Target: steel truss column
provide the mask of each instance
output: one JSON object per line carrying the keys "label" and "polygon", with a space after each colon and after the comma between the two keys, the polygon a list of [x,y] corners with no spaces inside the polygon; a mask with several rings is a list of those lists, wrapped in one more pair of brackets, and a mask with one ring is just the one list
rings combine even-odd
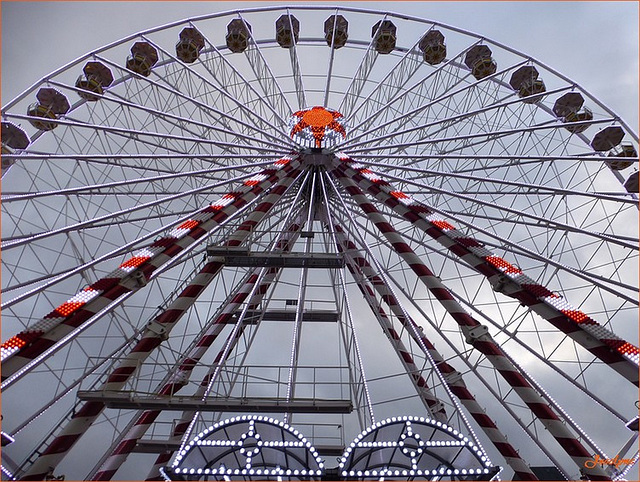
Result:
{"label": "steel truss column", "polygon": [[353,255],[358,253],[356,246],[347,244],[343,229],[333,222],[325,204],[323,211],[324,222],[332,237],[338,251],[346,255],[348,269],[384,332],[388,337],[406,372],[409,376],[429,415],[444,423],[448,422],[444,405],[430,389],[427,382],[422,375],[422,371],[414,361],[411,351],[404,344],[382,306],[377,300],[372,287],[378,281],[363,273],[360,257]]}
{"label": "steel truss column", "polygon": [[[277,267],[267,268],[263,276],[261,283],[258,289],[252,293],[243,314],[248,311],[257,310],[270,285],[274,282],[281,269]],[[299,214],[297,221],[290,226],[288,230],[277,243],[275,249],[283,253],[290,251],[302,228],[302,218]],[[184,410],[178,422],[174,427],[170,437],[170,442],[180,442],[190,427],[192,421],[198,412]],[[219,352],[215,359],[215,363],[195,392],[195,397],[204,397],[214,377],[214,372],[227,358],[222,356],[224,350]],[[164,480],[160,473],[160,468],[166,466],[173,455],[173,452],[166,452],[159,455],[145,480]],[[219,317],[205,336],[196,343],[196,347],[211,346],[228,320],[218,323]],[[241,318],[238,323],[242,323],[240,330],[236,330],[235,335],[231,334],[224,346],[233,346],[241,336],[246,326]],[[195,359],[195,355],[187,355],[187,359]],[[233,293],[230,298],[235,297]],[[255,274],[259,270],[254,270]]]}
{"label": "steel truss column", "polygon": [[[221,310],[209,329],[199,341],[192,353],[181,359],[176,370],[170,374],[167,381],[157,392],[158,397],[171,397],[180,391],[188,382],[192,371],[211,345],[215,341],[248,293],[254,289],[259,277],[257,273],[261,270],[256,269],[247,279],[239,291],[221,307]],[[134,449],[138,441],[148,430],[163,410],[146,410],[136,417],[135,423],[123,436],[118,444],[97,472],[90,476],[90,480],[110,480]],[[242,326],[240,331],[236,330],[229,336],[231,340],[235,334],[240,334],[245,326]],[[206,378],[198,389],[204,386],[205,391],[209,384]],[[219,360],[217,357],[215,361],[217,366]],[[199,394],[195,396],[205,396]]]}
{"label": "steel truss column", "polygon": [[[224,345],[223,349],[218,353],[211,368],[196,390],[194,397],[205,397],[216,380],[220,367],[225,363],[229,353],[243,334],[246,326],[243,316],[238,320],[239,328],[232,331]],[[281,268],[274,267],[263,269],[264,273],[262,281],[257,290],[253,289],[247,308],[244,312],[257,309],[270,285],[276,278]],[[175,425],[168,441],[178,443],[186,437],[191,430],[193,421],[199,413],[195,411],[184,411]],[[165,467],[173,455],[173,451],[168,451],[158,456],[145,480],[164,480],[160,473],[160,468]],[[207,335],[211,340],[206,346],[210,346],[225,325],[224,321],[215,332]],[[250,279],[242,289],[231,296],[246,292],[246,287],[251,287]],[[255,269],[254,275],[260,270]],[[143,435],[139,434],[138,439]]]}
{"label": "steel truss column", "polygon": [[[142,330],[138,330],[119,347],[92,367],[72,383],[61,393],[28,420],[25,421],[11,433],[14,437],[36,419],[41,416],[57,402],[74,390],[89,376],[99,369],[113,360],[118,358],[133,347]],[[40,455],[42,448],[51,442],[55,437],[55,428],[44,437],[43,441],[29,449],[29,454],[23,460],[14,472],[16,477],[23,473],[25,467],[29,465]],[[69,422],[77,411],[82,405],[82,401],[77,400],[73,405],[59,420],[57,426],[60,426]],[[99,378],[88,387],[91,389],[96,388],[101,383]]]}
{"label": "steel truss column", "polygon": [[[297,304],[295,312],[291,345],[290,361],[286,392],[286,402],[288,402],[295,396],[295,385],[297,377],[297,371],[300,352],[300,342],[302,334],[302,319],[306,296],[306,289],[309,270],[307,266],[301,269],[298,293]],[[317,171],[313,171],[308,200],[306,225],[308,230],[311,231],[315,209],[316,187],[318,176]],[[308,237],[305,243],[305,254],[310,256],[312,244],[312,238]],[[289,423],[291,414],[288,412],[284,414],[283,422]]]}
{"label": "steel truss column", "polygon": [[[525,424],[508,404],[504,404],[503,407],[507,412],[520,427],[538,446],[538,447],[563,475],[567,480],[569,477],[559,461],[554,456],[547,447],[537,440],[537,435],[529,426]],[[469,371],[473,373],[498,403],[502,403],[503,397],[494,389],[494,385],[490,384],[483,375],[478,372],[477,365],[473,364],[469,359],[465,358],[465,354],[448,339],[444,337],[444,340],[455,353],[455,356],[461,360],[467,367]],[[433,329],[437,331],[440,329],[428,316],[417,302],[414,299],[408,298],[413,307],[424,319],[428,321]],[[399,289],[402,294],[409,296],[398,283],[396,279],[392,279],[395,287]]]}
{"label": "steel truss column", "polygon": [[354,183],[420,229],[487,278],[495,289],[517,300],[528,307],[637,386],[639,373],[638,369],[639,349],[600,325],[586,314],[570,305],[562,296],[551,291],[527,276],[522,270],[500,257],[496,256],[480,242],[462,233],[427,206],[413,199],[405,193],[396,190],[386,181],[364,166],[357,163],[344,154],[335,159],[333,173],[339,178]]}
{"label": "steel truss column", "polygon": [[115,270],[101,279],[84,289],[48,314],[39,321],[2,344],[2,380],[4,381],[21,370],[20,377],[36,364],[30,363],[78,327],[84,324],[105,307],[123,295],[136,291],[145,286],[150,275],[161,266],[170,261],[185,249],[200,239],[239,209],[270,188],[284,181],[288,185],[299,172],[300,160],[286,156],[277,161],[270,167],[245,180],[242,187],[225,195],[170,231],[147,247],[136,252]]}
{"label": "steel truss column", "polygon": [[[120,390],[133,375],[138,367],[163,340],[222,268],[223,262],[212,261],[208,263],[194,279],[168,307],[148,324],[140,340],[122,362],[112,372],[103,387],[104,390]],[[269,176],[264,172],[257,175],[253,183],[248,184],[254,188],[244,193],[225,196],[227,206],[238,208],[247,202],[246,197],[254,197],[271,187],[263,202],[257,207],[227,240],[226,246],[238,246],[248,237],[255,226],[268,212],[300,173],[298,162],[288,158],[279,160],[278,169]],[[104,402],[86,402],[45,451],[26,472],[21,480],[42,480],[64,457],[72,447],[82,436],[105,408]],[[183,248],[176,249],[176,241],[191,237],[193,242],[203,237],[213,225],[212,220],[221,221],[229,215],[225,210],[225,205],[215,204],[200,212],[205,215],[184,224],[172,231],[168,237],[163,238],[155,243],[170,250],[169,254],[175,254]],[[139,254],[132,260],[139,260],[138,265],[142,267],[144,277],[153,270],[156,266],[145,266],[145,262],[157,260],[149,256],[143,260]],[[221,214],[219,220],[211,215],[211,211]],[[112,291],[117,290],[122,285],[117,285]]]}
{"label": "steel truss column", "polygon": [[343,167],[332,171],[372,223],[380,230],[397,254],[405,261],[436,299],[458,324],[468,343],[484,355],[502,376],[561,446],[582,472],[586,474],[593,480],[610,480],[605,471],[598,466],[586,468],[584,463],[592,457],[576,437],[564,424],[540,394],[530,385],[517,366],[512,363],[489,333],[486,326],[482,325],[465,311],[439,279],[420,259],[403,239],[370,202],[357,185],[346,174]]}
{"label": "steel truss column", "polygon": [[[346,310],[341,310],[346,312],[346,322],[339,325],[342,334],[346,356],[351,359],[351,367],[357,367],[359,378],[357,381],[350,367],[349,374],[353,399],[359,408],[357,412],[360,425],[362,429],[375,423],[375,418],[367,381],[362,361],[361,352],[354,328],[352,312],[350,302],[347,296],[347,288],[344,270],[331,273],[334,295],[337,302],[338,298],[336,291],[338,286],[342,289],[342,302]],[[326,172],[322,171],[320,184],[323,200],[322,204],[325,214],[331,226],[331,214],[326,209],[329,205],[328,185],[324,180]],[[325,242],[334,246],[338,245],[335,235],[331,230],[326,235],[329,239]],[[369,419],[368,424],[362,409],[365,405]]]}
{"label": "steel truss column", "polygon": [[[193,370],[249,295],[251,296],[249,309],[256,309],[264,294],[279,272],[279,268],[254,269],[238,291],[232,293],[221,307],[215,319],[191,350],[187,352],[177,364],[177,368],[158,391],[158,396],[172,396],[187,385]],[[139,415],[133,427],[128,431],[97,473],[91,476],[91,480],[110,480],[135,447],[138,441],[147,431],[161,413],[161,410],[146,410]],[[218,353],[208,373],[199,385],[194,396],[203,399],[207,396],[219,370],[233,347],[244,331],[246,325],[242,316],[225,344],[225,348]],[[276,248],[278,252],[288,252],[302,228],[300,223],[295,223],[285,232],[287,236],[280,239]],[[186,421],[188,426],[196,412],[184,412],[180,422],[176,426],[172,438],[176,437],[176,431]],[[186,414],[192,414],[184,421]]]}
{"label": "steel truss column", "polygon": [[389,307],[392,313],[407,330],[410,335],[434,363],[434,369],[438,371],[443,382],[465,407],[514,472],[520,480],[539,480],[527,464],[499,429],[493,420],[486,412],[467,388],[461,373],[449,365],[413,319],[404,310],[385,279],[374,268],[351,240],[346,237],[341,226],[335,224],[334,229],[340,241],[342,249],[346,252],[362,276],[363,281],[370,280],[370,284]]}
{"label": "steel truss column", "polygon": [[[514,332],[511,332],[481,311],[476,313],[487,322],[517,343],[523,349],[543,363],[549,368],[554,371],[564,379],[582,392],[622,422],[628,422],[628,417],[625,417],[599,397],[592,393],[570,376],[560,370],[547,359],[535,351],[529,346],[514,336]],[[451,289],[450,292],[465,306],[473,310],[474,308],[473,304],[463,299],[464,298]],[[411,300],[411,297],[399,284],[394,278],[393,280],[395,287]],[[413,299],[412,304],[417,311],[421,313],[424,318],[428,320],[427,316],[416,303]],[[424,241],[413,236],[406,235],[406,239],[419,244]],[[370,234],[374,234],[361,223],[357,221],[357,225]],[[461,260],[448,255],[449,259],[459,264],[463,264]],[[443,254],[441,250],[432,249],[433,252],[437,252]],[[438,326],[432,323],[433,328],[438,330]],[[455,350],[455,347],[449,342],[450,347]],[[380,240],[380,236],[375,237]],[[459,352],[457,356],[462,356]],[[596,452],[601,451],[596,448]]]}
{"label": "steel truss column", "polygon": [[444,405],[430,389],[426,380],[422,375],[422,371],[415,362],[410,350],[406,347],[381,304],[377,301],[372,284],[359,268],[359,260],[346,251],[342,245],[338,244],[339,251],[347,254],[347,267],[381,327],[383,331],[388,337],[393,348],[410,378],[429,415],[440,422],[447,423],[447,417]]}
{"label": "steel truss column", "polygon": [[357,408],[358,421],[362,430],[376,422],[370,393],[362,359],[360,346],[355,331],[351,305],[347,294],[347,286],[343,270],[339,270],[336,276],[332,276],[334,283],[334,296],[338,299],[336,295],[336,287],[339,286],[342,293],[342,304],[346,313],[346,321],[340,324],[340,329],[345,351],[345,355],[349,360],[349,382],[352,396]]}
{"label": "steel truss column", "polygon": [[[215,381],[216,373],[221,365],[227,358],[234,343],[238,341],[245,327],[244,323],[234,334],[232,333],[225,344],[225,348],[219,352],[215,359],[215,363],[199,387],[196,396],[204,396],[206,391],[210,390],[211,384]],[[261,285],[252,295],[244,312],[249,312],[258,309],[263,297],[266,293],[270,284],[274,281],[279,273],[280,268],[270,268],[265,275]],[[184,411],[179,421],[175,426],[171,435],[170,442],[178,443],[182,440],[185,444],[185,438],[188,434],[191,428],[192,421],[196,415],[196,412],[190,411]],[[173,452],[165,452],[157,457],[156,462],[145,480],[164,480],[159,471],[160,468],[166,466],[173,455]],[[289,251],[295,240],[292,239],[283,245],[281,240],[278,244],[278,248],[285,252]],[[303,219],[299,217],[298,225],[301,230],[303,224]],[[308,222],[313,219],[309,215]],[[294,235],[298,235],[297,231]]]}

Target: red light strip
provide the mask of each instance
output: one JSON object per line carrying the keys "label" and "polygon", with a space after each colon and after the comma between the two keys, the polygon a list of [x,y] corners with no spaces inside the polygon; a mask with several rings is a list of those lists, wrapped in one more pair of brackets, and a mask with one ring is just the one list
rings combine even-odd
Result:
{"label": "red light strip", "polygon": [[[421,214],[421,218],[428,222],[444,235],[483,261],[505,273],[513,281],[523,289],[534,295],[537,299],[552,307],[592,336],[611,348],[620,353],[637,366],[640,362],[640,349],[621,339],[611,331],[603,327],[587,315],[569,304],[561,295],[554,293],[527,276],[522,270],[490,252],[482,243],[462,233],[436,213],[426,206],[416,201],[409,196],[399,191],[394,190],[388,182],[380,182],[380,176],[362,164],[355,161],[345,154],[341,153],[336,153],[337,158],[345,165],[353,169],[368,181],[377,185],[381,191],[392,196],[414,211]],[[625,351],[621,351],[621,346],[625,346]]]}
{"label": "red light strip", "polygon": [[[214,213],[233,203],[239,197],[255,186],[255,184],[245,184],[245,190],[238,192],[230,192],[225,194],[218,200],[190,219],[170,230],[167,235],[147,247],[141,249],[133,254],[133,256],[123,262],[118,268],[57,307],[35,324],[0,345],[0,356],[3,361],[23,348],[32,341],[42,336],[61,323],[92,299],[119,284],[121,280],[159,254],[165,251],[166,247],[190,233],[205,221],[212,217]],[[274,162],[272,166],[253,176],[259,182],[269,178],[269,176],[290,163],[293,158],[286,156]],[[260,176],[265,176],[261,180]]]}

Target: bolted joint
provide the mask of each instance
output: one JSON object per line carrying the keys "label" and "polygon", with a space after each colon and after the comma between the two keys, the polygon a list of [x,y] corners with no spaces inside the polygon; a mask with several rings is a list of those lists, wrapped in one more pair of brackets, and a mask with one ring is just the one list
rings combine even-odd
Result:
{"label": "bolted joint", "polygon": [[125,287],[132,291],[140,288],[146,286],[148,281],[144,273],[139,270],[135,270],[126,277],[121,280],[120,284]]}
{"label": "bolted joint", "polygon": [[134,291],[139,289],[146,285],[148,281],[147,278],[142,271],[138,270],[132,272],[128,275],[120,280],[120,284],[129,290]]}
{"label": "bolted joint", "polygon": [[146,325],[146,331],[151,332],[158,336],[163,340],[168,340],[168,334],[166,326],[154,320],[150,320]]}
{"label": "bolted joint", "polygon": [[491,285],[493,290],[496,292],[505,293],[505,287],[508,281],[507,275],[497,275],[490,278],[489,277],[489,281]]}
{"label": "bolted joint", "polygon": [[442,402],[438,400],[437,402],[430,406],[429,405],[429,409],[434,416],[439,413],[443,413],[445,411],[445,407],[443,403]]}
{"label": "bolted joint", "polygon": [[145,275],[142,271],[136,270],[136,271],[132,273],[132,277],[135,281],[140,287],[146,286],[146,285],[148,281]]}
{"label": "bolted joint", "polygon": [[477,325],[473,327],[462,327],[463,334],[465,335],[465,341],[472,345],[478,340],[482,337],[488,334],[488,327],[485,325]]}
{"label": "bolted joint", "polygon": [[445,382],[449,385],[455,385],[462,381],[462,373],[456,370],[453,371],[444,375]]}

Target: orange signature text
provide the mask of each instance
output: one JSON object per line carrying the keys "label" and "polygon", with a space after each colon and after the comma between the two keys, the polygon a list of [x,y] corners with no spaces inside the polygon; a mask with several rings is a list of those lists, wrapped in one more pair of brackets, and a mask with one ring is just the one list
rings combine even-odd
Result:
{"label": "orange signature text", "polygon": [[584,468],[592,469],[599,465],[603,467],[608,465],[613,466],[617,468],[621,465],[633,464],[633,459],[629,459],[621,458],[617,455],[611,459],[602,458],[596,454],[593,459],[589,459],[584,462]]}

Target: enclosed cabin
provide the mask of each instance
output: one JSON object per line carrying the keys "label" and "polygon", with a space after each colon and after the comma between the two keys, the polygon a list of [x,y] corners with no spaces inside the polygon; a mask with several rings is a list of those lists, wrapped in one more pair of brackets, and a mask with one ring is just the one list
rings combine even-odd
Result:
{"label": "enclosed cabin", "polygon": [[197,60],[201,51],[205,45],[205,40],[203,35],[194,27],[186,27],[179,33],[179,40],[176,46],[176,55],[183,63],[192,63]]}
{"label": "enclosed cabin", "polygon": [[390,20],[383,20],[377,22],[372,28],[372,37],[375,50],[381,54],[389,54],[395,49],[396,43],[396,27]]}
{"label": "enclosed cabin", "polygon": [[640,193],[639,184],[639,175],[638,171],[634,171],[629,177],[624,184],[625,189],[630,193],[638,194]]}
{"label": "enclosed cabin", "polygon": [[[577,123],[589,121],[593,119],[593,115],[590,109],[583,107],[584,99],[580,93],[574,92],[569,92],[558,98],[553,108],[554,114],[566,123]],[[574,134],[584,132],[589,126],[588,122],[584,124],[572,125],[565,126],[568,131]]]}
{"label": "enclosed cabin", "polygon": [[27,134],[20,127],[13,123],[5,121],[1,121],[1,128],[0,137],[2,149],[2,153],[11,153],[15,150],[22,150],[27,148],[30,143],[30,140]]}
{"label": "enclosed cabin", "polygon": [[[591,146],[596,152],[605,152],[610,151],[608,155],[611,158],[615,157],[617,158],[622,157],[625,159],[605,159],[605,163],[613,170],[622,170],[627,168],[639,160],[637,158],[637,153],[634,147],[630,144],[621,145],[624,135],[623,129],[619,126],[608,126],[596,133],[592,139]],[[619,146],[621,146],[621,150],[617,152],[613,151]]]}
{"label": "enclosed cabin", "polygon": [[2,121],[0,134],[2,158],[1,165],[1,174],[4,175],[5,170],[9,168],[15,162],[13,159],[5,158],[3,154],[12,154],[16,150],[22,150],[27,148],[30,143],[30,140],[27,134],[19,127],[15,124],[6,121]]}
{"label": "enclosed cabin", "polygon": [[516,91],[518,92],[519,97],[523,98],[523,102],[531,104],[541,101],[543,98],[542,94],[547,91],[544,82],[539,78],[539,73],[534,66],[522,66],[513,73],[509,82],[510,86]]}
{"label": "enclosed cabin", "polygon": [[41,130],[48,131],[57,127],[58,123],[50,121],[53,119],[57,119],[62,115],[66,114],[70,109],[70,105],[66,97],[60,92],[52,88],[41,88],[36,95],[37,101],[29,106],[26,113],[33,118],[28,121],[36,128]]}
{"label": "enclosed cabin", "polygon": [[243,52],[247,49],[252,29],[251,25],[241,19],[234,19],[229,23],[227,27],[226,44],[230,51],[234,53],[239,53]]}
{"label": "enclosed cabin", "polygon": [[433,29],[426,33],[419,42],[419,48],[423,54],[424,61],[432,65],[436,65],[442,62],[446,57],[446,53],[445,37],[439,30]]}
{"label": "enclosed cabin", "polygon": [[497,65],[495,61],[492,57],[492,51],[487,45],[476,45],[467,51],[464,61],[465,65],[471,70],[473,76],[478,80],[480,80],[495,73],[497,69]]}
{"label": "enclosed cabin", "polygon": [[624,136],[624,132],[620,126],[608,126],[597,132],[593,138],[590,146],[597,152],[604,152],[612,150],[620,144]]}
{"label": "enclosed cabin", "polygon": [[343,47],[346,43],[348,38],[348,21],[341,15],[333,15],[328,17],[324,24],[325,39],[328,45],[336,49]]}
{"label": "enclosed cabin", "polygon": [[86,63],[83,69],[84,74],[77,78],[75,85],[78,89],[82,89],[77,93],[80,97],[89,101],[96,101],[100,98],[94,94],[103,95],[106,88],[110,86],[114,79],[111,70],[106,66],[99,62],[92,61]]}
{"label": "enclosed cabin", "polygon": [[624,143],[626,144],[621,144],[620,149],[616,152],[609,153],[609,157],[613,159],[606,159],[605,162],[612,170],[620,171],[626,169],[639,162],[637,151],[633,145]]}
{"label": "enclosed cabin", "polygon": [[283,48],[291,48],[298,42],[300,27],[300,23],[296,17],[292,15],[283,15],[277,19],[275,23],[276,35],[276,42]]}
{"label": "enclosed cabin", "polygon": [[[633,146],[629,144],[621,144],[624,137],[624,130],[619,126],[608,126],[596,133],[592,139],[591,146],[596,152],[604,152],[611,151],[609,157],[625,158],[615,160],[605,159],[605,163],[613,170],[622,170],[627,168],[638,162],[638,156],[637,152]],[[639,193],[638,178],[638,172],[636,171],[630,175],[624,184],[625,189],[630,193]],[[620,151],[613,151],[620,146]]]}
{"label": "enclosed cabin", "polygon": [[147,42],[135,42],[131,48],[131,56],[128,57],[126,63],[126,68],[141,75],[146,77],[150,75],[152,67],[158,62],[158,54],[156,49]]}

